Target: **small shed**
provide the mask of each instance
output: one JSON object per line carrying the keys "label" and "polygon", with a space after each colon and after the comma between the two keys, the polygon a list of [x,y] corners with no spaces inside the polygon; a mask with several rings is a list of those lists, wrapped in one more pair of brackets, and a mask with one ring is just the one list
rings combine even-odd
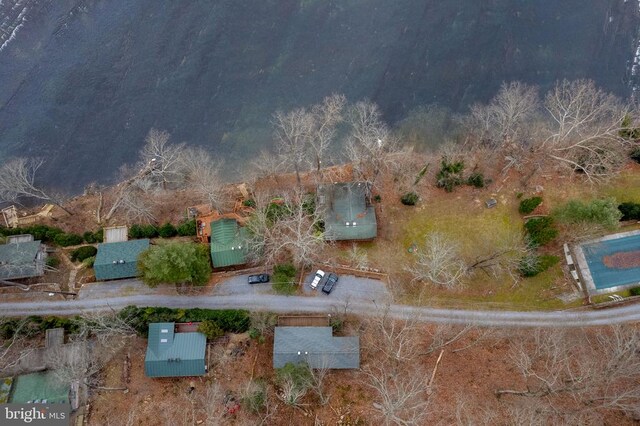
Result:
{"label": "small shed", "polygon": [[233,219],[225,218],[211,222],[211,255],[213,266],[217,268],[236,265],[241,265],[246,263],[247,247],[247,237],[246,230],[239,226],[238,222]]}
{"label": "small shed", "polygon": [[347,369],[355,369],[360,367],[359,337],[355,336],[343,337],[334,337],[332,327],[276,327],[274,335],[273,362],[273,368],[281,368],[290,363],[297,364],[306,362],[312,368]]}
{"label": "small shed", "polygon": [[325,225],[325,240],[373,240],[377,235],[377,225],[375,209],[371,202],[371,184],[364,182],[350,182],[346,183],[324,184],[317,186],[317,210]]}
{"label": "small shed", "polygon": [[8,280],[35,277],[43,275],[46,258],[46,252],[40,241],[30,241],[0,245],[0,279]]}
{"label": "small shed", "polygon": [[34,241],[34,236],[30,234],[21,234],[19,235],[12,235],[7,237],[7,243],[10,244],[14,244]]}
{"label": "small shed", "polygon": [[103,243],[98,245],[98,250],[94,264],[94,269],[97,280],[109,280],[135,277],[139,275],[137,267],[138,257],[141,253],[149,248],[150,239],[141,239],[122,242],[110,243]]}
{"label": "small shed", "polygon": [[206,373],[206,336],[198,332],[175,333],[175,323],[149,323],[148,344],[145,359],[145,374],[149,377],[172,377],[201,376]]}
{"label": "small shed", "polygon": [[113,227],[108,227],[104,228],[104,243],[111,243],[128,241],[128,226],[115,226]]}

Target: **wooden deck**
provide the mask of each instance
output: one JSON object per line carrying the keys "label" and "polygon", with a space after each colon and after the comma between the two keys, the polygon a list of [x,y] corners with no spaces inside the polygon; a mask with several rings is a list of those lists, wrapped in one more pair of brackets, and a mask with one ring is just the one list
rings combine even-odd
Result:
{"label": "wooden deck", "polygon": [[310,316],[302,315],[300,316],[287,315],[283,316],[278,316],[278,326],[288,326],[301,327],[308,326],[325,327],[330,325],[329,321],[330,317],[327,315],[318,315]]}

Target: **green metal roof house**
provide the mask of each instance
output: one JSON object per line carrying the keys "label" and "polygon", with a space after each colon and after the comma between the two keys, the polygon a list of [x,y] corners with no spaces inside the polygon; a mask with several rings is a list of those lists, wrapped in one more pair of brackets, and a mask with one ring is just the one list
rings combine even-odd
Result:
{"label": "green metal roof house", "polygon": [[246,263],[247,245],[246,230],[240,226],[236,220],[226,218],[211,222],[211,257],[214,268],[227,267],[225,266],[240,265]]}
{"label": "green metal roof house", "polygon": [[149,323],[148,343],[145,361],[145,374],[149,377],[170,377],[201,376],[206,373],[205,353],[206,349],[206,336],[198,332],[175,333],[175,323]]}
{"label": "green metal roof house", "polygon": [[371,184],[364,182],[351,182],[347,183],[323,184],[317,187],[317,210],[325,225],[325,231],[324,236],[325,240],[371,240],[377,236],[377,225],[374,205],[370,203],[371,193]]}
{"label": "green metal roof house", "polygon": [[40,241],[30,241],[28,242],[22,242],[0,245],[0,279],[8,280],[40,276],[44,274],[44,269],[46,254],[43,246]]}
{"label": "green metal roof house", "polygon": [[135,277],[139,275],[137,267],[138,256],[144,251],[149,248],[149,239],[141,239],[137,240],[99,244],[94,266],[95,275],[97,280],[110,280]]}
{"label": "green metal roof house", "polygon": [[273,368],[282,368],[288,363],[296,364],[306,362],[312,368],[347,369],[359,368],[360,363],[359,342],[359,336],[341,337],[334,337],[332,327],[276,327],[274,335]]}

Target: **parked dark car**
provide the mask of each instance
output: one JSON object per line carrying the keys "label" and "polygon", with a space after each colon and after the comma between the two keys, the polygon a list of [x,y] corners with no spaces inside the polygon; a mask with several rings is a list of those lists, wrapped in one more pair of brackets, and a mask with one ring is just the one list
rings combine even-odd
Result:
{"label": "parked dark car", "polygon": [[327,278],[325,283],[321,291],[327,294],[330,294],[334,286],[337,282],[338,281],[338,277],[335,273],[330,273]]}
{"label": "parked dark car", "polygon": [[270,278],[271,277],[267,274],[258,274],[254,275],[249,275],[248,279],[248,283],[250,284],[265,283],[269,282]]}

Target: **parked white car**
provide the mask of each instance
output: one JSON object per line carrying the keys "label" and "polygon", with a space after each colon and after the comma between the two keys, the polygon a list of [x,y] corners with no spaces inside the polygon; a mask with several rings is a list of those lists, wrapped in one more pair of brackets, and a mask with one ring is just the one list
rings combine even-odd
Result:
{"label": "parked white car", "polygon": [[317,289],[318,286],[320,282],[323,278],[325,274],[325,272],[321,270],[318,270],[315,274],[315,275],[312,282],[310,283],[310,287],[313,289]]}

